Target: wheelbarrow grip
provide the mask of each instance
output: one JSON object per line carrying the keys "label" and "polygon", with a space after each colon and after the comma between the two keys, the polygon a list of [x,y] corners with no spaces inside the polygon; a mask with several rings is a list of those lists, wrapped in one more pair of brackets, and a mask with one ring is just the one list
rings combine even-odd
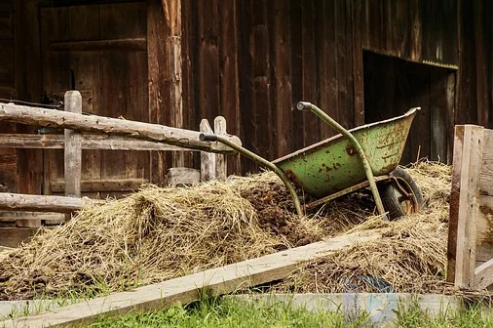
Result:
{"label": "wheelbarrow grip", "polygon": [[217,141],[217,135],[213,134],[206,134],[202,133],[199,135],[199,139],[202,141]]}
{"label": "wheelbarrow grip", "polygon": [[306,110],[310,110],[312,107],[314,105],[309,102],[303,101],[299,101],[301,102],[298,102],[296,107],[297,107],[298,110],[302,111]]}

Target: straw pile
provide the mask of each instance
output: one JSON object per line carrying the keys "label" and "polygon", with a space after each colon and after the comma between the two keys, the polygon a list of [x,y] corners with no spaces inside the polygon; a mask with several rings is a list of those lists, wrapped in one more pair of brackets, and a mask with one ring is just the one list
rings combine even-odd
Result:
{"label": "straw pile", "polygon": [[[450,192],[450,180],[451,170],[449,166],[433,163],[419,163],[407,169],[422,191],[425,201],[425,210],[421,213],[412,215],[393,222],[385,222],[376,217],[370,218],[362,224],[354,226],[350,231],[360,231],[369,230],[381,232],[382,238],[375,242],[358,244],[335,254],[305,266],[275,288],[282,291],[311,292],[326,292],[339,293],[344,291],[344,284],[345,278],[356,282],[358,276],[372,276],[382,278],[389,282],[397,292],[424,293],[441,293],[452,294],[460,292],[451,285],[445,282],[445,270],[447,262],[446,254],[448,227],[448,200]],[[363,290],[372,291],[370,287],[364,286]]]}
{"label": "straw pile", "polygon": [[[322,239],[322,232],[308,220],[302,219],[277,206],[275,211],[269,211],[264,204],[270,204],[280,192],[285,199],[285,193],[274,180],[272,173],[258,176],[233,179],[227,183],[213,182],[188,188],[160,188],[149,186],[126,198],[86,208],[66,225],[51,231],[44,231],[0,262],[0,299],[27,299],[35,297],[64,296],[69,293],[86,296],[118,291],[248,259]],[[265,207],[257,211],[247,197],[254,198],[257,205]]]}
{"label": "straw pile", "polygon": [[269,172],[249,177],[232,177],[225,182],[213,182],[186,188],[160,188],[149,186],[126,198],[86,208],[65,226],[38,234],[33,240],[0,261],[0,299],[23,299],[44,296],[63,296],[80,293],[85,296],[118,291],[244,260],[317,241],[353,230],[375,230],[381,232],[383,238],[377,242],[358,245],[306,266],[274,289],[286,291],[319,292],[324,291],[341,292],[343,277],[350,278],[357,275],[371,275],[387,279],[398,291],[435,292],[444,290],[443,278],[446,261],[446,245],[450,175],[450,167],[431,163],[421,163],[408,170],[422,190],[427,203],[426,212],[394,222],[384,222],[373,216],[374,205],[367,193],[354,194],[330,203],[303,219],[296,217],[289,194],[275,175]]}

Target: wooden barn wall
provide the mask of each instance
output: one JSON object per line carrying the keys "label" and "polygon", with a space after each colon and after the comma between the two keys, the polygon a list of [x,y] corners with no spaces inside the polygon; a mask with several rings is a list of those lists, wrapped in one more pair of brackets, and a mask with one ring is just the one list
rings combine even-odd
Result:
{"label": "wooden barn wall", "polygon": [[[0,98],[10,98],[15,97],[16,93],[14,63],[14,52],[15,46],[14,41],[13,14],[14,16],[13,4],[13,0],[0,0]],[[16,151],[11,149],[0,149],[0,192],[9,191],[17,191],[18,185],[17,169],[18,157]],[[7,133],[17,132],[14,124],[0,122],[0,131]]]}
{"label": "wooden barn wall", "polygon": [[[334,134],[329,128],[323,125],[310,113],[300,113],[293,108],[297,101],[304,100],[318,104],[345,126],[354,126],[354,106],[352,45],[353,31],[351,27],[352,2],[342,0],[317,2],[296,0],[286,1],[281,0],[227,1],[213,0],[201,1],[183,0],[183,24],[191,29],[185,42],[183,56],[191,72],[190,77],[193,81],[188,89],[184,86],[184,103],[193,104],[193,121],[196,126],[201,118],[213,119],[217,115],[225,116],[228,123],[228,132],[239,135],[245,147],[271,160]],[[256,165],[246,158],[232,160],[230,172],[237,172],[240,164],[243,172],[256,170]]]}
{"label": "wooden barn wall", "polygon": [[[184,76],[184,105],[192,112],[191,123],[196,127],[201,118],[213,119],[216,115],[224,115],[228,122],[229,132],[240,136],[245,147],[271,160],[335,134],[310,113],[300,113],[292,108],[299,99],[314,102],[349,129],[364,122],[363,49],[385,54],[420,63],[427,62],[449,65],[457,65],[457,9],[456,0],[433,1],[419,0],[331,0],[321,1],[285,0],[206,0],[200,1],[182,0],[184,70],[188,70],[188,76]],[[256,165],[246,158],[234,160],[231,171],[236,172],[240,165],[243,172],[256,170]]]}
{"label": "wooden barn wall", "polygon": [[476,124],[484,126],[488,128],[493,128],[493,24],[491,17],[493,10],[493,2],[488,0],[471,1],[463,0],[459,0],[460,15],[459,28],[459,62],[460,68],[458,82],[459,93],[458,94],[457,105],[460,110],[456,113],[455,124]]}

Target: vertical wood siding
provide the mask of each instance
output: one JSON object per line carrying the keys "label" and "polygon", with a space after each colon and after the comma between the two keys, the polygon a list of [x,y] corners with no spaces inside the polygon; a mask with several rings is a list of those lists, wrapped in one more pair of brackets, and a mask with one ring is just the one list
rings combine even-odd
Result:
{"label": "vertical wood siding", "polygon": [[[335,134],[311,114],[297,112],[294,106],[298,100],[306,100],[317,104],[347,128],[364,124],[364,104],[363,49],[420,63],[424,61],[450,65],[457,65],[457,0],[432,1],[418,0],[330,0],[318,1],[296,0],[211,0],[203,1],[183,0],[182,20],[191,30],[183,32],[189,37],[183,51],[190,73],[184,86],[194,127],[203,118],[212,119],[217,115],[224,115],[228,122],[228,132],[239,135],[245,147],[271,160]],[[235,159],[231,172],[245,172],[257,170],[257,165],[242,157],[239,162]]]}

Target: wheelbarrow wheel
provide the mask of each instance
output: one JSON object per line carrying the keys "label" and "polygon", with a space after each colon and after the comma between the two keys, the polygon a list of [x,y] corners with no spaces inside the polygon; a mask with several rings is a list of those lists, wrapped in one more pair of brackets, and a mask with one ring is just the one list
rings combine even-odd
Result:
{"label": "wheelbarrow wheel", "polygon": [[422,193],[412,178],[404,169],[398,167],[390,173],[391,179],[384,182],[380,185],[380,193],[385,210],[389,212],[389,216],[390,220],[395,220],[403,216],[417,212],[423,208],[424,204]]}

